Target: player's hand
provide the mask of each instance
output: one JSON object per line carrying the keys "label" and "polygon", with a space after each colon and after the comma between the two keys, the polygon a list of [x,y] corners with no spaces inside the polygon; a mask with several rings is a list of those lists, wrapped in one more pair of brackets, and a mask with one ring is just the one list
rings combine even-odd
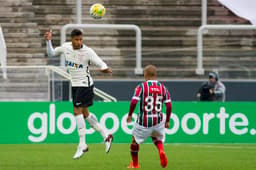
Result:
{"label": "player's hand", "polygon": [[128,116],[126,121],[128,122],[126,123],[131,123],[132,121],[132,116]]}
{"label": "player's hand", "polygon": [[52,30],[49,30],[45,32],[44,36],[45,40],[49,41],[50,40],[52,39]]}
{"label": "player's hand", "polygon": [[169,122],[165,122],[165,128],[169,128],[170,125]]}
{"label": "player's hand", "polygon": [[112,71],[111,68],[108,68],[100,71],[103,73],[109,73],[107,74],[112,75]]}

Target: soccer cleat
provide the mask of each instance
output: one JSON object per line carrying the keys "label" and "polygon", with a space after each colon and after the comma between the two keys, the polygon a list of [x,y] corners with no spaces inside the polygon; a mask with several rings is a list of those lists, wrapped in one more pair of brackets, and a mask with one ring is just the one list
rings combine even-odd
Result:
{"label": "soccer cleat", "polygon": [[140,168],[139,165],[134,165],[133,162],[130,162],[130,165],[126,168],[131,169],[136,169]]}
{"label": "soccer cleat", "polygon": [[80,159],[78,158],[82,157],[83,154],[88,151],[88,147],[86,144],[81,146],[79,145],[77,148],[77,150],[74,156],[73,155],[73,159]]}
{"label": "soccer cleat", "polygon": [[105,142],[105,147],[106,149],[105,148],[106,153],[110,153],[108,152],[110,151],[113,139],[113,137],[110,133],[107,138],[106,138],[104,142]]}
{"label": "soccer cleat", "polygon": [[167,159],[166,155],[164,151],[160,151],[159,156],[160,154],[160,159],[161,165],[164,169],[167,165]]}

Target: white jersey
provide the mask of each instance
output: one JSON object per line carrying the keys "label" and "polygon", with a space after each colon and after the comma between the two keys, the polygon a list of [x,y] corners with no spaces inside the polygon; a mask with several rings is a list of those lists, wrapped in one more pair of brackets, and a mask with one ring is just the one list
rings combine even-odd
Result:
{"label": "white jersey", "polygon": [[83,44],[81,49],[74,50],[72,45],[71,42],[64,43],[63,45],[54,49],[53,49],[50,41],[48,42],[47,43],[47,52],[49,56],[64,55],[65,57],[65,65],[66,65],[71,76],[71,82],[73,87],[81,86],[83,87],[87,87],[93,85],[93,81],[89,70],[89,65],[92,63],[98,66],[101,70],[106,69],[109,67],[102,60],[94,51],[94,50],[90,48]]}

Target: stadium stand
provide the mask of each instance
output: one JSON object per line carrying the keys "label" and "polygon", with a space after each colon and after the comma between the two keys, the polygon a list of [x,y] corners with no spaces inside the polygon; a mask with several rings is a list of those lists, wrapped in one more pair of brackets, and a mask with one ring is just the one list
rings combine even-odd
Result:
{"label": "stadium stand", "polygon": [[[128,1],[117,0],[103,1],[108,13],[103,20],[97,21],[90,18],[89,13],[89,8],[92,2],[83,0],[83,23],[99,23],[136,24],[140,26],[142,30],[143,40],[143,66],[151,62],[160,67],[160,77],[183,78],[195,77],[196,57],[196,36],[197,30],[201,23],[201,2],[197,0],[159,0],[155,1],[145,0],[138,1],[134,0]],[[1,20],[6,38],[8,50],[8,65],[32,65],[53,64],[58,65],[60,58],[55,58],[47,60],[45,57],[45,52],[44,41],[42,37],[45,30],[51,27],[54,32],[54,45],[59,45],[59,30],[64,24],[75,23],[75,0],[69,0],[65,1],[59,0],[54,1],[48,0],[12,0],[10,1],[2,1],[4,14]],[[89,30],[85,32],[85,42],[96,50],[113,68],[115,77],[134,77],[133,71],[135,64],[135,48],[134,33],[131,31],[117,31]],[[216,37],[216,30],[205,39],[205,45],[212,46],[212,48],[205,48],[205,61],[206,70],[210,70],[222,63],[230,63],[230,61],[235,61],[239,57],[244,64],[254,57],[254,41],[246,38],[256,35],[252,32],[247,32],[223,31],[221,35]],[[245,21],[233,15],[226,9],[220,6],[217,1],[208,1],[208,24],[240,24],[245,22]],[[232,44],[224,49],[219,49],[220,44],[227,44]],[[237,75],[227,74],[226,77],[232,76],[236,77]],[[233,70],[238,70],[242,68],[233,68]],[[226,36],[231,37],[226,40]]]}
{"label": "stadium stand", "polygon": [[8,54],[8,65],[23,65],[46,64],[46,60],[44,57],[44,52],[42,49],[40,38],[40,31],[37,22],[31,21],[35,16],[35,10],[32,4],[32,0],[13,0],[7,1],[1,0],[1,16],[0,20],[3,30],[7,46]]}
{"label": "stadium stand", "polygon": [[[89,8],[93,1],[83,0],[83,23],[89,23],[132,24],[136,24],[142,28],[143,42],[142,60],[143,65],[150,64],[156,65],[159,69],[159,76],[164,79],[173,78],[203,78],[195,74],[196,64],[196,36],[198,27],[201,25],[201,1],[197,0],[132,0],[128,1],[118,0],[104,0],[103,3],[107,10],[107,15],[101,20],[95,20],[89,17]],[[43,37],[44,32],[51,27],[54,34],[53,41],[54,47],[60,44],[60,28],[64,25],[70,23],[75,23],[76,11],[76,0],[7,0],[9,1],[1,0],[1,15],[0,20],[7,44],[8,54],[7,65],[59,65],[59,57],[47,58],[45,51],[45,43]],[[256,31],[210,31],[204,39],[204,64],[206,73],[214,69],[218,69],[222,78],[251,78],[256,77],[255,62],[255,47],[256,41],[252,38],[256,35]],[[140,76],[134,76],[135,58],[135,33],[131,31],[119,31],[113,30],[109,31],[99,30],[85,30],[85,43],[96,51],[113,69],[114,73],[112,78],[136,78]],[[213,0],[208,0],[208,24],[248,24],[248,22],[235,16],[217,2]],[[34,74],[30,70],[21,75],[24,80],[22,87],[27,87],[27,91],[34,89],[28,85],[30,80],[34,80],[34,87],[39,86],[43,92],[47,88],[33,79]],[[98,72],[93,72],[94,78],[102,78]],[[19,78],[18,74],[12,76]],[[6,88],[10,88],[7,83]],[[44,81],[43,77],[40,81]]]}

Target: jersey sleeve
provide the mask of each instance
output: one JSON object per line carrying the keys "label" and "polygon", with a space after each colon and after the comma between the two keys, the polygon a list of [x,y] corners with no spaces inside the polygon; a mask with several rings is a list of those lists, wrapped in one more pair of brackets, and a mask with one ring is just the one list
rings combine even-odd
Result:
{"label": "jersey sleeve", "polygon": [[107,64],[97,55],[93,49],[89,48],[88,52],[90,57],[90,61],[97,66],[102,70],[104,70],[108,68]]}
{"label": "jersey sleeve", "polygon": [[167,88],[165,87],[164,101],[163,99],[164,103],[168,103],[172,101],[171,100],[170,94]]}
{"label": "jersey sleeve", "polygon": [[64,53],[64,49],[61,45],[60,47],[56,47],[54,50],[56,54],[56,55],[60,55],[60,54]]}
{"label": "jersey sleeve", "polygon": [[50,41],[46,41],[46,46],[47,54],[50,58],[51,57],[57,56],[63,53],[64,51],[64,50],[62,46],[58,47],[57,46],[54,50],[52,44],[52,42]]}
{"label": "jersey sleeve", "polygon": [[139,100],[140,100],[140,96],[142,92],[142,88],[141,84],[139,85],[135,88],[134,93],[132,99]]}

